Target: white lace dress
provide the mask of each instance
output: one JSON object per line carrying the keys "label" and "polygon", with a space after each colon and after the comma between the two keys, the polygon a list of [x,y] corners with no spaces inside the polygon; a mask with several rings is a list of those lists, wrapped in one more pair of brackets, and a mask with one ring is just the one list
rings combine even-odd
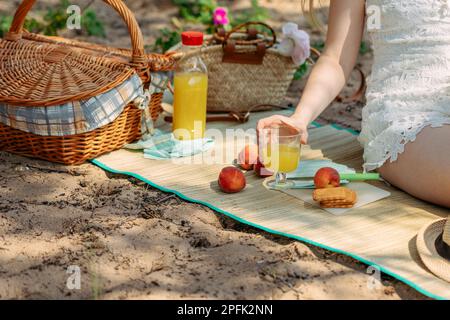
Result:
{"label": "white lace dress", "polygon": [[363,111],[362,133],[359,138],[365,149],[365,170],[370,171],[379,168],[387,161],[396,161],[407,143],[415,140],[420,131],[429,126],[439,127],[450,123],[450,1],[444,0],[366,0],[368,16],[369,32],[373,41],[375,59],[367,94],[367,105]]}

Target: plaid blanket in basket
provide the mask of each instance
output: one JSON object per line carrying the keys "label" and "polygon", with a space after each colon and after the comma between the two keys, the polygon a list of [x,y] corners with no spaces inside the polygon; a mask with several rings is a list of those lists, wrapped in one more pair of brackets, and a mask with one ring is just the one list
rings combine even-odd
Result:
{"label": "plaid blanket in basket", "polygon": [[132,77],[117,87],[109,91],[95,97],[82,101],[76,101],[61,105],[46,107],[28,107],[16,106],[0,103],[0,122],[13,128],[23,131],[44,136],[63,136],[86,133],[106,125],[117,119],[124,109],[126,105],[133,101],[138,97],[144,95],[143,86],[142,82],[138,75],[133,75]]}

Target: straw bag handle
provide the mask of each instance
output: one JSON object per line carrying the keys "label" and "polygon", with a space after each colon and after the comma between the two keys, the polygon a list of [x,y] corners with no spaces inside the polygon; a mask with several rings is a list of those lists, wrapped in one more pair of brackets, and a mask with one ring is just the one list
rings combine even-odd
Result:
{"label": "straw bag handle", "polygon": [[[276,44],[277,40],[276,32],[272,27],[265,23],[261,22],[247,22],[237,26],[230,31],[224,35],[216,35],[216,40],[220,40],[225,48],[228,41],[232,36],[234,34],[242,32],[243,28],[247,29],[247,32],[252,39],[244,40],[237,40],[235,45],[257,45],[261,43],[266,43],[266,50],[272,47]],[[251,28],[249,28],[253,26],[262,26],[271,32],[271,40],[268,42],[264,41],[266,40],[257,38],[258,32],[251,32]]]}
{"label": "straw bag handle", "polygon": [[[144,46],[144,42],[141,30],[134,15],[128,7],[124,4],[122,0],[101,0],[116,10],[125,22],[129,31],[133,50],[132,63],[139,65],[147,63],[146,62]],[[27,15],[34,5],[37,0],[23,0],[16,11],[10,30],[5,36],[5,40],[12,41],[19,41],[22,37],[25,20]]]}
{"label": "straw bag handle", "polygon": [[[216,40],[222,41],[222,44],[224,53],[222,61],[224,63],[231,63],[244,64],[259,65],[263,65],[264,58],[268,49],[274,46],[277,40],[275,31],[267,24],[260,22],[247,22],[236,27],[227,33],[223,34],[223,31],[216,36]],[[256,29],[251,26],[262,26],[271,31],[271,39],[263,38],[258,37],[258,33]],[[246,28],[248,36],[246,40],[232,39],[232,36],[237,33],[241,33],[244,28]],[[237,46],[255,46],[256,50],[255,52],[238,52]]]}

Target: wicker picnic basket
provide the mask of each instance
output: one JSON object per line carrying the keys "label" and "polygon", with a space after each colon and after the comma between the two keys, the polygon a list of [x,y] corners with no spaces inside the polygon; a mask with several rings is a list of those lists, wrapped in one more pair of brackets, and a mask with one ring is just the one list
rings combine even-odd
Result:
{"label": "wicker picnic basket", "polygon": [[[93,99],[119,86],[134,76],[141,80],[144,91],[150,87],[152,72],[174,69],[176,61],[169,55],[145,54],[142,33],[134,16],[127,6],[120,0],[102,0],[116,10],[127,25],[131,38],[132,50],[112,48],[94,44],[54,37],[47,37],[26,32],[23,28],[25,18],[37,0],[23,0],[16,12],[10,30],[0,42],[0,103],[10,108],[49,108],[60,105]],[[135,99],[123,106],[123,110],[117,118],[103,126],[91,131],[79,134],[59,136],[34,134],[0,123],[0,150],[22,155],[65,164],[79,164],[105,153],[118,149],[131,142],[140,138],[143,113],[155,119],[162,111],[161,104],[163,92],[151,94],[151,99],[144,99],[139,106]]]}
{"label": "wicker picnic basket", "polygon": [[[208,45],[198,50],[191,52],[186,55],[178,55],[181,64],[193,55],[200,55],[207,66],[209,75],[208,94],[208,112],[238,112],[257,111],[271,109],[273,105],[278,105],[282,104],[297,68],[291,58],[281,55],[274,47],[277,42],[276,32],[269,25],[259,22],[247,22],[226,33],[222,30],[207,39]],[[255,30],[259,29],[269,30],[268,35]],[[181,44],[170,50],[175,51],[180,50]]]}

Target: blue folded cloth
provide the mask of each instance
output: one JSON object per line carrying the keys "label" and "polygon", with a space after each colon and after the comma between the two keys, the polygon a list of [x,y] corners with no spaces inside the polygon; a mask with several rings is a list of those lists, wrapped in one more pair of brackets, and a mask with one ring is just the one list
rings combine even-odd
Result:
{"label": "blue folded cloth", "polygon": [[125,148],[133,150],[144,150],[144,157],[149,159],[158,160],[163,160],[186,157],[193,156],[210,150],[214,145],[214,140],[210,138],[199,139],[195,140],[177,140],[172,133],[169,133],[156,129],[152,135],[148,134],[144,135],[141,140],[135,143],[126,145]]}

